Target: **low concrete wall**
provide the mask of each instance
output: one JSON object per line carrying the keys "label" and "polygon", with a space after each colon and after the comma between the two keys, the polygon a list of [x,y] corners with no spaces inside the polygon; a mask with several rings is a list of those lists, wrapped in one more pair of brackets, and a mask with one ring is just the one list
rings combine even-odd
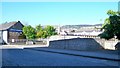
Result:
{"label": "low concrete wall", "polygon": [[115,50],[116,50],[116,46],[115,48],[116,44],[120,41],[118,40],[108,40],[100,39],[96,39],[96,40],[104,49]]}
{"label": "low concrete wall", "polygon": [[106,49],[115,50],[116,48],[115,47],[118,42],[119,41],[105,41],[104,45],[104,49]]}
{"label": "low concrete wall", "polygon": [[81,50],[100,50],[104,48],[94,39],[92,38],[75,38],[73,39],[65,39],[59,40],[49,41],[49,47],[54,48],[66,49],[70,49]]}
{"label": "low concrete wall", "polygon": [[75,38],[71,39],[66,39],[54,40],[47,42],[49,43],[48,47],[52,48],[67,49],[82,50],[101,50],[106,49],[115,50],[115,45],[119,42],[117,41],[108,41],[103,39],[95,38]]}

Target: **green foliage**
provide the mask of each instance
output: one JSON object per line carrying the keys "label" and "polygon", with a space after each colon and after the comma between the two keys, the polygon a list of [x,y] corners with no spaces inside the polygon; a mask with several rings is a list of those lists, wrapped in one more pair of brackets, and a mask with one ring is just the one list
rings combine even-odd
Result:
{"label": "green foliage", "polygon": [[120,14],[119,16],[118,12],[115,12],[111,10],[110,9],[107,13],[109,16],[110,17],[106,19],[105,22],[102,27],[102,31],[103,30],[105,31],[99,35],[101,38],[104,38],[108,40],[114,37],[115,36],[117,36],[117,39],[120,39]]}
{"label": "green foliage", "polygon": [[117,14],[118,13],[112,10],[108,10],[107,14],[110,16],[113,16]]}
{"label": "green foliage", "polygon": [[42,39],[43,38],[47,38],[48,36],[46,31],[43,31]]}
{"label": "green foliage", "polygon": [[42,30],[40,32],[39,30],[36,34],[37,39],[38,38],[42,38],[42,36],[44,33]]}
{"label": "green foliage", "polygon": [[36,26],[36,30],[37,32],[42,31],[42,26],[40,24]]}
{"label": "green foliage", "polygon": [[49,26],[49,25],[44,28],[46,29],[44,29],[47,34],[48,38],[49,37],[53,35],[56,35],[58,33],[55,32],[55,28],[53,26]]}
{"label": "green foliage", "polygon": [[40,24],[36,26],[36,37],[38,38],[42,38],[43,33],[44,33],[41,25]]}
{"label": "green foliage", "polygon": [[45,38],[49,37],[53,35],[54,35],[58,34],[55,32],[55,28],[53,26],[49,26],[49,25],[44,28],[44,29],[40,26],[42,25],[37,25],[36,28],[36,33],[37,31],[36,36],[38,38]]}
{"label": "green foliage", "polygon": [[119,14],[117,15],[120,15],[120,11],[116,12]]}
{"label": "green foliage", "polygon": [[109,18],[106,18],[103,25],[102,24],[102,29],[107,27],[105,26],[111,23],[110,22]]}
{"label": "green foliage", "polygon": [[35,29],[31,26],[30,25],[28,26],[24,26],[23,28],[23,32],[27,39],[35,39],[35,35],[36,35]]}
{"label": "green foliage", "polygon": [[53,35],[54,35],[58,34],[55,32],[55,28],[53,26],[49,26],[49,25],[43,29],[41,25],[40,24],[36,26],[35,29],[31,26],[30,25],[28,26],[24,26],[23,28],[23,32],[27,39],[31,39],[40,38],[45,38],[49,37]]}
{"label": "green foliage", "polygon": [[114,37],[114,35],[113,35],[111,31],[111,33],[106,31],[107,32],[104,32],[98,35],[99,36],[102,38],[106,38],[104,39],[108,40]]}

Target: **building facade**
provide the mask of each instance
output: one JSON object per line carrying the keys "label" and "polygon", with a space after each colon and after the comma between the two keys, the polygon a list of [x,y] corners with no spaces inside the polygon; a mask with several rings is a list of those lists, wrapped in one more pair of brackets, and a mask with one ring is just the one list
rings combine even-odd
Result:
{"label": "building facade", "polygon": [[22,29],[24,26],[19,20],[18,22],[14,22],[6,23],[0,25],[0,43],[6,43],[7,44],[13,40],[11,39],[18,39],[20,35],[21,33],[22,35]]}

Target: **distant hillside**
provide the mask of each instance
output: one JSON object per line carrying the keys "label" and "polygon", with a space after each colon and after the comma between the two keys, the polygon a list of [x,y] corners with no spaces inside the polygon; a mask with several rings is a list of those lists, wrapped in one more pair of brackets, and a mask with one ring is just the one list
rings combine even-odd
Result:
{"label": "distant hillside", "polygon": [[83,27],[87,27],[98,26],[102,26],[102,24],[97,24],[93,25],[65,25],[60,28],[66,29],[69,28],[76,28],[77,29]]}

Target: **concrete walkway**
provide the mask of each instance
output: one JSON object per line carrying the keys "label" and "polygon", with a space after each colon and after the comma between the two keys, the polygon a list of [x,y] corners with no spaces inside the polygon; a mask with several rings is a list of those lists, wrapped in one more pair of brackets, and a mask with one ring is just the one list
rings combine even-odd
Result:
{"label": "concrete walkway", "polygon": [[42,47],[48,47],[45,45],[2,45],[1,47],[0,45],[0,49],[20,49],[29,48]]}
{"label": "concrete walkway", "polygon": [[[107,53],[102,52],[98,51],[100,52],[96,51],[80,51],[72,50],[58,49],[46,48],[48,47],[44,48],[46,47],[42,48],[29,48],[29,49],[40,51],[50,52],[55,53],[65,54],[69,55],[80,56],[87,57],[100,59],[109,60],[116,61],[120,61],[120,55],[117,54]],[[28,48],[27,48],[27,49],[28,49]]]}

